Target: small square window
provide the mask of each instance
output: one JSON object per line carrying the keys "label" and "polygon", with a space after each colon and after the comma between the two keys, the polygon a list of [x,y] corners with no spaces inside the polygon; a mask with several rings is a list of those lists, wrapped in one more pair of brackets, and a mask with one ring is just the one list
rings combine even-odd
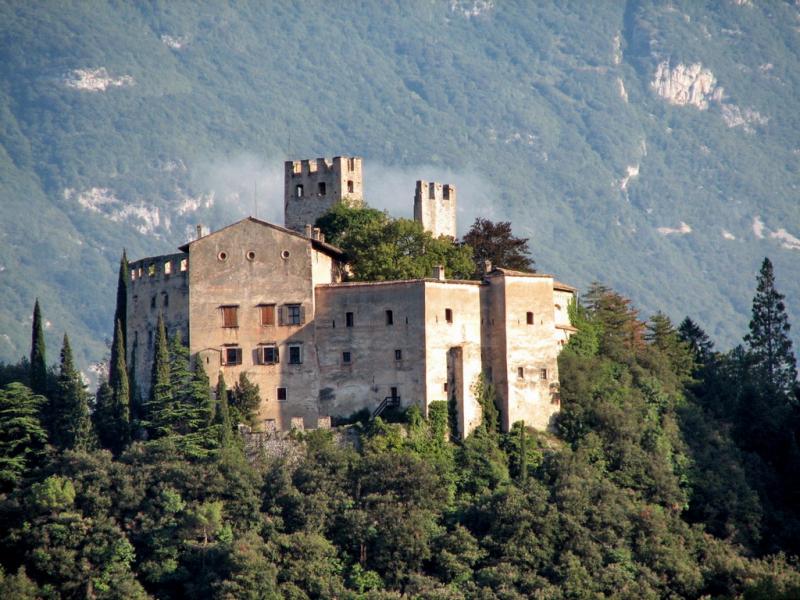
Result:
{"label": "small square window", "polygon": [[346,364],[352,363],[351,362],[351,352],[347,351],[343,351],[342,354],[342,362]]}
{"label": "small square window", "polygon": [[172,272],[172,261],[168,261],[164,263],[164,271],[165,275],[170,275]]}
{"label": "small square window", "polygon": [[221,307],[223,323],[223,327],[228,328],[233,328],[238,327],[238,306],[223,306]]}
{"label": "small square window", "polygon": [[262,356],[263,364],[274,364],[279,362],[279,356],[277,347],[273,345],[262,346]]}
{"label": "small square window", "polygon": [[447,323],[453,323],[453,314],[452,309],[446,307],[445,312],[445,319]]}
{"label": "small square window", "polygon": [[386,321],[386,325],[389,326],[393,325],[393,311],[391,310],[387,310],[385,311]]}
{"label": "small square window", "polygon": [[518,378],[523,379],[524,379],[524,368],[522,367],[518,367],[517,372],[517,374]]}
{"label": "small square window", "polygon": [[180,271],[183,272],[187,271],[188,267],[188,260],[183,258],[180,262]]}
{"label": "small square window", "polygon": [[297,325],[302,324],[302,312],[300,304],[290,304],[286,306],[286,316],[285,325]]}
{"label": "small square window", "polygon": [[354,313],[352,312],[346,312],[346,327],[353,327],[354,321]]}
{"label": "small square window", "polygon": [[402,360],[402,350],[400,349],[395,349],[394,353],[395,355],[395,360],[399,361]]}
{"label": "small square window", "polygon": [[287,399],[287,391],[285,387],[278,387],[276,396],[278,401],[286,401]]}
{"label": "small square window", "polygon": [[542,368],[541,370],[540,368],[540,380],[546,380],[548,379],[548,375],[547,370],[546,368]]}
{"label": "small square window", "polygon": [[289,364],[302,364],[302,346],[298,345],[289,345]]}
{"label": "small square window", "polygon": [[528,325],[533,325],[534,323],[534,313],[532,312],[527,312],[526,315],[526,321]]}
{"label": "small square window", "polygon": [[238,347],[226,347],[224,350],[225,365],[238,365],[242,363],[242,349]]}
{"label": "small square window", "polygon": [[275,304],[270,304],[268,305],[260,305],[260,310],[261,326],[270,326],[275,325]]}
{"label": "small square window", "polygon": [[449,386],[447,382],[445,382],[443,386],[443,389],[445,393],[449,391]]}
{"label": "small square window", "polygon": [[326,183],[324,182],[319,182],[318,185],[318,194],[324,196],[326,193]]}

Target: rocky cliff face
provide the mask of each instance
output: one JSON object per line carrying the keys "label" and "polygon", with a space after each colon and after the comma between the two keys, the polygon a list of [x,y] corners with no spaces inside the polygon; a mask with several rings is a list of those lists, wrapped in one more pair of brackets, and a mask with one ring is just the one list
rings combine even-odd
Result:
{"label": "rocky cliff face", "polygon": [[717,87],[717,82],[714,74],[700,63],[695,63],[690,65],[680,64],[671,67],[668,61],[662,61],[657,67],[650,85],[656,94],[672,104],[694,106],[700,110],[707,110],[710,101],[721,101],[723,94],[723,87]]}

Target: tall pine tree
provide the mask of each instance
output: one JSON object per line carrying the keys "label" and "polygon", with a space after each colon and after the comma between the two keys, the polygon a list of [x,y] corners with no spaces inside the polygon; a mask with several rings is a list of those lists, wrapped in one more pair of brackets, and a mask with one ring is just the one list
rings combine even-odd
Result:
{"label": "tall pine tree", "polygon": [[750,331],[744,338],[750,354],[752,368],[761,385],[768,387],[768,393],[780,395],[788,399],[793,392],[797,381],[797,366],[789,333],[790,327],[783,300],[784,296],[776,290],[773,266],[769,259],[765,257],[757,279],[757,290],[753,299],[752,316],[749,326]]}
{"label": "tall pine tree", "polygon": [[53,427],[52,441],[59,449],[79,449],[86,450],[93,447],[94,437],[89,410],[88,393],[79,373],[75,367],[68,336],[64,334],[59,373],[52,403]]}
{"label": "tall pine tree", "polygon": [[33,466],[44,457],[47,440],[47,435],[42,423],[41,412],[46,402],[44,397],[33,393],[29,388],[20,383],[15,382],[7,385],[4,389],[0,389],[0,491],[8,491]]}
{"label": "tall pine tree", "polygon": [[37,297],[34,308],[32,331],[32,338],[30,360],[30,382],[31,388],[35,394],[46,396],[49,390],[47,388],[47,372],[45,350],[45,343],[40,305]]}
{"label": "tall pine tree", "polygon": [[170,379],[170,360],[168,343],[165,326],[162,315],[158,316],[155,346],[151,374],[151,382],[149,398],[145,410],[145,424],[149,439],[155,439],[170,433],[170,426],[165,417],[169,410],[173,397]]}

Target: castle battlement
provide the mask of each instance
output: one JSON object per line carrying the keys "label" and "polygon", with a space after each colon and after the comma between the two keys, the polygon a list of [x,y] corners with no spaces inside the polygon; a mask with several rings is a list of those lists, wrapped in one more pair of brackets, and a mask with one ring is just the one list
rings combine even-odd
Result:
{"label": "castle battlement", "polygon": [[296,231],[303,231],[305,225],[312,224],[338,202],[343,201],[354,206],[363,204],[363,190],[362,159],[358,157],[337,156],[332,158],[321,158],[289,161],[285,162],[284,218],[286,227]]}
{"label": "castle battlement", "polygon": [[422,224],[424,228],[436,237],[443,235],[456,238],[456,189],[454,185],[418,180],[416,183],[414,203],[414,219]]}

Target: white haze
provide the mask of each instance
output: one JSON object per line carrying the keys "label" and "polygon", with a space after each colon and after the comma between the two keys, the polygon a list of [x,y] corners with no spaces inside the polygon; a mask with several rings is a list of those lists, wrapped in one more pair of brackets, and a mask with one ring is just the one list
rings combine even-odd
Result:
{"label": "white haze", "polygon": [[[283,207],[283,159],[266,159],[246,152],[233,157],[206,161],[193,170],[193,186],[196,192],[213,193],[215,209],[211,217],[222,222],[209,223],[214,230],[234,221],[251,215],[280,225],[284,223]],[[497,220],[504,216],[495,214],[495,204],[490,187],[478,173],[467,171],[461,172],[428,165],[403,167],[387,166],[377,161],[365,160],[363,165],[364,197],[369,206],[386,211],[393,217],[412,218],[415,184],[418,179],[455,185],[457,192],[457,218],[459,234],[466,232],[477,216]]]}

